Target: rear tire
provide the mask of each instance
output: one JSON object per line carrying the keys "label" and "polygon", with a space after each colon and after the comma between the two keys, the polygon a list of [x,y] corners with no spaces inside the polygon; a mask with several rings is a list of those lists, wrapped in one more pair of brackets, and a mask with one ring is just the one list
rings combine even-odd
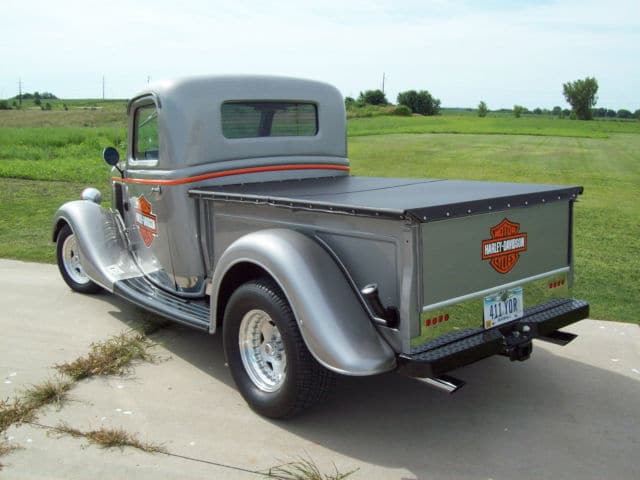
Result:
{"label": "rear tire", "polygon": [[241,394],[253,410],[264,416],[277,419],[291,417],[325,397],[332,386],[335,378],[333,373],[321,366],[309,352],[303,340],[293,313],[284,295],[277,285],[269,279],[261,279],[241,285],[230,297],[224,316],[223,335],[225,354],[232,376]]}
{"label": "rear tire", "polygon": [[100,292],[102,288],[91,280],[86,274],[82,265],[80,253],[76,237],[68,224],[65,224],[58,234],[56,252],[58,268],[64,280],[71,289],[77,292],[92,294]]}

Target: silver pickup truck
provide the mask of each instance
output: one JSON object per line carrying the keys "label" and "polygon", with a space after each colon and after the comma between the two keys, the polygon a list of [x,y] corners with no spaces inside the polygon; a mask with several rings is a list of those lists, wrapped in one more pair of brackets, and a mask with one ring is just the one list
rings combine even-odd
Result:
{"label": "silver pickup truck", "polygon": [[106,148],[103,157],[112,167],[112,208],[100,207],[101,192],[88,187],[80,200],[64,204],[53,217],[53,233],[61,275],[73,290],[90,294],[105,289],[159,315],[212,334],[221,331],[228,366],[241,394],[256,412],[272,418],[290,417],[323,397],[337,374],[360,376],[396,371],[452,393],[463,384],[446,373],[497,353],[521,361],[530,357],[533,337],[563,345],[576,337],[558,329],[588,316],[588,303],[570,297],[573,280],[573,206],[583,187],[431,179],[358,177],[350,175],[343,97],[333,86],[313,81],[263,76],[219,76],[158,83],[129,101],[127,155],[121,162],[117,150]]}

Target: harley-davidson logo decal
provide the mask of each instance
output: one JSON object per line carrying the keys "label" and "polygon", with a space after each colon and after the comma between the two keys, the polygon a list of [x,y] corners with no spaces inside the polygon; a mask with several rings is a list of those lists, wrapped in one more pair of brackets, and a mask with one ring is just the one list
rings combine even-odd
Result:
{"label": "harley-davidson logo decal", "polygon": [[157,225],[157,217],[152,212],[152,206],[142,195],[138,201],[138,205],[135,211],[135,221],[139,229],[140,235],[146,246],[150,247],[153,241],[153,238],[158,234]]}
{"label": "harley-davidson logo decal", "polygon": [[482,260],[490,260],[490,265],[498,272],[502,274],[508,273],[516,264],[519,258],[520,252],[527,251],[527,233],[520,231],[520,223],[511,222],[506,217],[497,225],[490,229],[491,238],[482,241]]}

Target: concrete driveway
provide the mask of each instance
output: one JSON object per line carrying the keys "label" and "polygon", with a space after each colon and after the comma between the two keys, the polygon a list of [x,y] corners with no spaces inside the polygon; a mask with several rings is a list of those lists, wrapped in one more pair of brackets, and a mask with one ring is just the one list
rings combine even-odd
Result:
{"label": "concrete driveway", "polygon": [[[0,477],[16,479],[148,479],[261,478],[254,473],[301,456],[313,459],[323,471],[359,469],[352,479],[640,479],[640,329],[635,325],[587,320],[566,329],[581,336],[565,348],[537,342],[531,360],[515,364],[502,357],[491,358],[454,373],[469,384],[450,397],[410,379],[391,374],[368,378],[340,378],[330,400],[288,423],[269,421],[255,415],[236,392],[225,364],[220,339],[172,324],[153,335],[161,361],[154,364],[138,364],[130,377],[95,378],[80,382],[72,391],[72,400],[61,408],[47,407],[39,412],[38,423],[51,426],[63,422],[76,428],[122,427],[143,439],[163,444],[170,454],[148,454],[132,449],[103,450],[82,440],[48,434],[46,429],[28,425],[9,428],[8,437],[25,448],[0,458],[3,468]],[[136,325],[143,312],[108,294],[85,296],[72,293],[60,279],[55,266],[0,260],[0,288],[3,306],[0,317],[0,398],[10,397],[20,389],[55,375],[52,366],[86,353],[91,342],[104,339]]]}

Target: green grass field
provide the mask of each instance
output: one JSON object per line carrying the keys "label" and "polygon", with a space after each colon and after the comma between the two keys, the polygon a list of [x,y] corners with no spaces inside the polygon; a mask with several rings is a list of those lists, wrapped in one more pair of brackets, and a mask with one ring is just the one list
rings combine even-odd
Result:
{"label": "green grass field", "polygon": [[[348,123],[350,157],[354,175],[406,177],[451,178],[539,183],[584,185],[586,191],[575,208],[576,284],[575,296],[591,301],[592,317],[638,323],[640,274],[640,121],[604,121],[581,122],[542,116],[510,117],[502,115],[482,119],[471,115],[444,115],[437,117],[405,117],[383,116],[350,119]],[[0,256],[44,262],[54,262],[54,247],[50,240],[50,221],[57,207],[65,201],[78,198],[83,187],[90,185],[98,187],[109,200],[109,170],[100,157],[103,146],[116,145],[123,153],[126,139],[124,102],[110,102],[105,108],[57,110],[47,111],[0,111]]]}

